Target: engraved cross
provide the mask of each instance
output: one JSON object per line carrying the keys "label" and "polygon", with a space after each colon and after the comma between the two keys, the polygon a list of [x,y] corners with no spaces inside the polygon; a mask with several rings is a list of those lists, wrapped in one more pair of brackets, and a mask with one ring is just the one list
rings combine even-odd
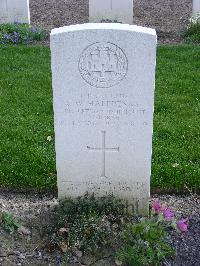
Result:
{"label": "engraved cross", "polygon": [[102,147],[100,148],[95,148],[87,146],[87,149],[91,151],[101,151],[102,153],[102,166],[101,177],[106,177],[106,152],[119,152],[119,147],[114,148],[110,148],[106,147],[106,131],[102,131]]}

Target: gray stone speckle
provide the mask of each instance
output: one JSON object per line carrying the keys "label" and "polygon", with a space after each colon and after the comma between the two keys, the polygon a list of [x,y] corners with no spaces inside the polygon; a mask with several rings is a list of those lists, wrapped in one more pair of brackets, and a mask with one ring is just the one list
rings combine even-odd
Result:
{"label": "gray stone speckle", "polygon": [[[134,15],[133,24],[155,28],[157,31],[160,43],[174,43],[182,41],[179,36],[180,32],[187,26],[189,17],[191,16],[192,10],[192,0],[136,0],[134,2],[134,9],[133,11]],[[88,23],[89,19],[89,0],[30,0],[31,24],[39,25],[49,30],[58,27],[74,24]]]}

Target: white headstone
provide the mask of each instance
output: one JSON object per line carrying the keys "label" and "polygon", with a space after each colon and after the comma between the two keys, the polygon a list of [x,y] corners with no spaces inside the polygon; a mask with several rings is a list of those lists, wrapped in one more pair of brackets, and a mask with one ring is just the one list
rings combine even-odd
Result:
{"label": "white headstone", "polygon": [[193,0],[193,14],[194,16],[198,14],[200,15],[200,0]]}
{"label": "white headstone", "polygon": [[90,22],[102,22],[102,20],[107,20],[116,21],[124,23],[131,24],[133,23],[133,0],[89,0],[89,18]]}
{"label": "white headstone", "polygon": [[130,25],[101,23],[99,24],[87,24],[70,26],[52,30],[51,35],[52,68],[54,99],[55,134],[57,162],[58,192],[60,199],[70,196],[75,197],[83,195],[87,192],[93,193],[97,196],[112,194],[129,202],[136,212],[147,215],[150,190],[150,182],[151,164],[154,97],[155,64],[156,58],[156,34],[154,30]]}
{"label": "white headstone", "polygon": [[0,24],[7,23],[12,23],[16,22],[23,23],[30,23],[30,17],[29,4],[29,0],[0,0]]}

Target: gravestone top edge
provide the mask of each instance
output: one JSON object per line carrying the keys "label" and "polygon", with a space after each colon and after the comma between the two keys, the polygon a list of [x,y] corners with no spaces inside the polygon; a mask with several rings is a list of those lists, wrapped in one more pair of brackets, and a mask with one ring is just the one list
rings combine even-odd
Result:
{"label": "gravestone top edge", "polygon": [[144,27],[139,26],[135,25],[124,24],[116,23],[87,23],[83,24],[79,24],[61,27],[52,29],[51,34],[51,36],[64,33],[81,31],[90,30],[119,30],[126,31],[135,32],[156,36],[156,32],[155,29]]}

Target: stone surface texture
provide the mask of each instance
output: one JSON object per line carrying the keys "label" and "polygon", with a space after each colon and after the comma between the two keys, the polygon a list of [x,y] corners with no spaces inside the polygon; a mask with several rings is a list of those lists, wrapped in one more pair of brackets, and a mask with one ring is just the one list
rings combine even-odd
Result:
{"label": "stone surface texture", "polygon": [[89,21],[92,22],[100,22],[103,20],[107,20],[116,21],[124,23],[131,24],[133,23],[133,0],[89,0]]}
{"label": "stone surface texture", "polygon": [[153,116],[156,49],[156,32],[151,29],[122,24],[94,23],[54,29],[51,34],[52,70],[53,80],[55,124],[57,164],[58,188],[59,198],[70,196],[75,197],[83,195],[87,192],[94,193],[98,196],[105,195],[112,193],[133,203],[134,211],[141,213],[147,212],[150,187]]}
{"label": "stone surface texture", "polygon": [[0,23],[12,23],[16,22],[21,23],[30,23],[30,17],[29,4],[29,0],[0,0]]}

